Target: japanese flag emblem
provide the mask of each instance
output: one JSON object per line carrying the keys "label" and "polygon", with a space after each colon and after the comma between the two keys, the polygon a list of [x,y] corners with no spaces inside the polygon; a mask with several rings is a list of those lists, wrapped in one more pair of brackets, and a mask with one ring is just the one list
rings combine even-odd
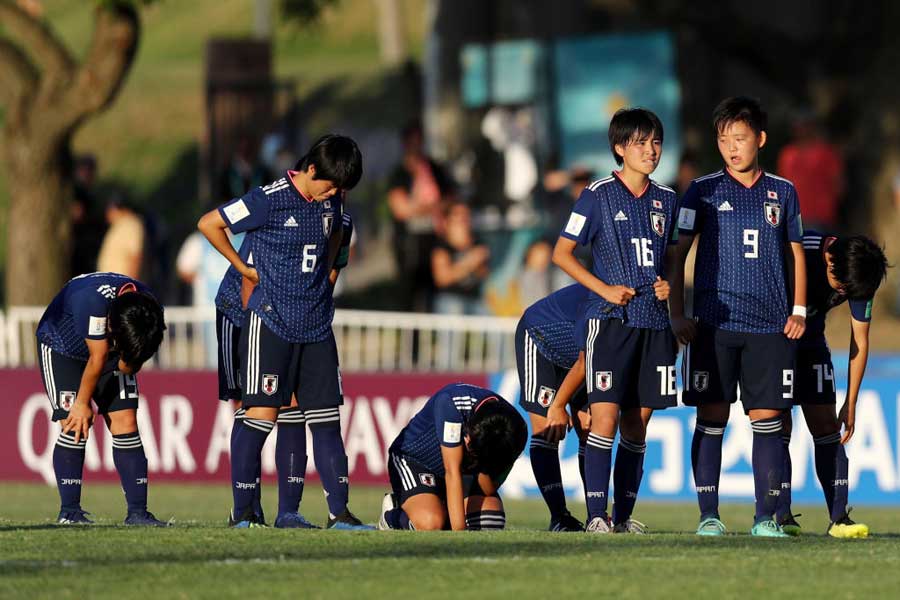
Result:
{"label": "japanese flag emblem", "polygon": [[777,192],[768,189],[767,194],[767,198],[773,200],[777,200],[778,196]]}

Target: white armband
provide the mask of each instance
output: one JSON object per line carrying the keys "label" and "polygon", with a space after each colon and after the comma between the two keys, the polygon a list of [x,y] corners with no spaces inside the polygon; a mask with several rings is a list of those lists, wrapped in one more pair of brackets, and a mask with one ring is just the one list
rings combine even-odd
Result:
{"label": "white armband", "polygon": [[793,308],[792,315],[801,317],[806,318],[807,314],[807,307],[800,305],[794,305]]}

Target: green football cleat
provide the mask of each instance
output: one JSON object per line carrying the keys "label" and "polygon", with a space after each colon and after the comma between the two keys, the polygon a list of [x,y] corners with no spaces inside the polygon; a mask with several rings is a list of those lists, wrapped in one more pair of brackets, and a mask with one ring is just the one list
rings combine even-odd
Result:
{"label": "green football cleat", "polygon": [[802,531],[800,524],[797,522],[796,517],[803,516],[799,514],[794,515],[790,514],[778,519],[778,523],[785,534],[793,537],[797,537],[801,535]]}
{"label": "green football cleat", "polygon": [[778,538],[787,538],[791,537],[783,531],[781,527],[772,519],[768,519],[755,524],[750,531],[751,536],[757,537]]}
{"label": "green football cleat", "polygon": [[696,531],[696,535],[703,536],[724,536],[727,530],[725,526],[719,518],[712,517],[701,520]]}

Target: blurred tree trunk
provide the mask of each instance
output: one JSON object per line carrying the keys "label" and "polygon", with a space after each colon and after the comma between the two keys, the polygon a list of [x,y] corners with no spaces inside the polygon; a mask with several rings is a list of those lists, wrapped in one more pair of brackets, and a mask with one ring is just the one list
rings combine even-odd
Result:
{"label": "blurred tree trunk", "polygon": [[395,66],[401,63],[407,56],[407,46],[400,0],[376,0],[379,17],[379,38],[381,61],[388,66]]}
{"label": "blurred tree trunk", "polygon": [[73,134],[85,119],[107,107],[120,89],[134,57],[139,38],[139,21],[135,8],[128,2],[103,2],[96,10],[92,41],[85,59],[79,64],[46,24],[10,0],[0,0],[0,101],[5,111],[0,147],[0,158],[6,170],[10,196],[6,281],[7,301],[11,306],[47,303],[64,282],[68,274],[70,243],[71,156],[70,143]]}

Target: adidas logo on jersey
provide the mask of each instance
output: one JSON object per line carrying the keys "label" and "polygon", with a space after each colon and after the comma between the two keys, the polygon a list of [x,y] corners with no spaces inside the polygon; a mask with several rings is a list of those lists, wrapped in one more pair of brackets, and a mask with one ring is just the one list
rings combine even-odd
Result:
{"label": "adidas logo on jersey", "polygon": [[284,223],[285,228],[286,227],[297,227],[299,226],[297,221],[296,220],[292,214]]}
{"label": "adidas logo on jersey", "polygon": [[718,207],[718,211],[722,212],[723,211],[733,211],[733,208],[727,200],[726,200]]}
{"label": "adidas logo on jersey", "polygon": [[628,219],[624,212],[620,210],[614,217],[614,221],[627,221]]}

